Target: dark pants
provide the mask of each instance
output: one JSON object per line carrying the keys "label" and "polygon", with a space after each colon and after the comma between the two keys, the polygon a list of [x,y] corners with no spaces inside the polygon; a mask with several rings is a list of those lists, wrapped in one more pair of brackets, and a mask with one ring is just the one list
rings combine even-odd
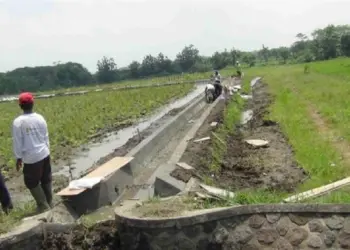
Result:
{"label": "dark pants", "polygon": [[222,91],[222,85],[218,83],[216,83],[214,84],[216,95],[217,97],[221,95]]}
{"label": "dark pants", "polygon": [[44,185],[50,183],[52,180],[52,174],[51,169],[50,156],[49,156],[44,159],[38,162],[31,164],[24,164],[23,170],[24,178],[24,182],[26,186],[28,189],[32,189],[38,186],[39,184]]}
{"label": "dark pants", "polygon": [[0,171],[0,201],[1,205],[4,210],[11,208],[12,208],[12,204],[10,195],[8,190],[5,184],[5,181]]}

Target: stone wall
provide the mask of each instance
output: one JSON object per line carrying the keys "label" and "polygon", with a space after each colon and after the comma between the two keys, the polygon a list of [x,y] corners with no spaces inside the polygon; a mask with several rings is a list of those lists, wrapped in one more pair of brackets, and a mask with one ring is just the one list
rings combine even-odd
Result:
{"label": "stone wall", "polygon": [[166,219],[146,219],[126,217],[120,214],[116,214],[118,229],[123,249],[155,249],[177,249],[181,250],[200,249],[213,250],[217,249],[248,250],[265,250],[326,249],[350,249],[350,205],[285,205],[266,205],[244,206],[202,211],[192,216]]}

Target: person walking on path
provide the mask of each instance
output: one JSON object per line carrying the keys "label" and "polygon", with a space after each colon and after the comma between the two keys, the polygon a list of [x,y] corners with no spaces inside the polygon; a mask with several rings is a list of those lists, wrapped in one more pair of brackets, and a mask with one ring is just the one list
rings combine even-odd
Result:
{"label": "person walking on path", "polygon": [[26,92],[19,95],[19,107],[23,110],[23,114],[16,118],[13,123],[13,147],[16,160],[16,167],[18,172],[23,166],[24,183],[28,189],[29,189],[37,204],[37,211],[42,212],[52,207],[52,176],[50,159],[49,138],[47,124],[43,116],[37,113],[33,112],[34,101],[33,94]]}
{"label": "person walking on path", "polygon": [[13,207],[10,195],[8,190],[6,186],[4,178],[1,172],[0,173],[0,202],[3,210],[6,214],[10,213],[8,212],[13,209]]}

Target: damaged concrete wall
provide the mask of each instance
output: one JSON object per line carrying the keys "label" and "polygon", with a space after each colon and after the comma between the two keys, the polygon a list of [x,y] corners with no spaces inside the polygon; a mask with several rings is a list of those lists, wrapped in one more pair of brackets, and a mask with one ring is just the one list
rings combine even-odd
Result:
{"label": "damaged concrete wall", "polygon": [[265,205],[243,206],[222,209],[210,210],[193,216],[165,219],[144,219],[128,218],[117,215],[118,230],[123,248],[121,249],[170,249],[169,247],[183,250],[188,249],[281,249],[289,250],[298,249],[350,249],[350,205],[307,205],[302,204],[282,205]]}

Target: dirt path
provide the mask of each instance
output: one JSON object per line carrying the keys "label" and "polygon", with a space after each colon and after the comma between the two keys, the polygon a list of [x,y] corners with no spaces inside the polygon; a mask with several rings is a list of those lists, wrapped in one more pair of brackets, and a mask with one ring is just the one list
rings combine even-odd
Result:
{"label": "dirt path", "polygon": [[[345,165],[350,166],[350,144],[347,140],[343,139],[338,131],[332,128],[329,121],[325,118],[321,116],[320,112],[317,109],[315,105],[308,100],[304,99],[304,103],[306,104],[307,110],[310,116],[314,122],[320,135],[330,142],[333,147],[341,154],[342,161]],[[301,96],[301,94],[294,86],[290,89],[297,95]]]}
{"label": "dirt path", "polygon": [[[190,142],[181,160],[187,163],[196,169],[196,174],[202,176],[204,180],[209,178],[215,185],[226,189],[237,190],[253,188],[269,188],[292,192],[298,184],[305,178],[306,174],[304,170],[298,167],[295,161],[292,148],[289,146],[288,141],[282,133],[278,124],[274,122],[263,120],[267,110],[273,99],[269,94],[266,84],[261,83],[255,87],[253,94],[254,97],[253,101],[248,101],[247,108],[253,110],[253,118],[249,126],[242,127],[240,131],[236,131],[235,135],[227,138],[227,152],[223,158],[221,164],[221,168],[218,173],[210,172],[209,167],[212,160],[211,141],[200,143]],[[219,106],[210,115],[198,132],[196,138],[209,136],[214,129],[210,125],[211,122],[217,122],[221,124],[223,120],[223,106]],[[253,148],[244,142],[247,139],[261,139],[269,141],[269,146],[265,148]],[[179,175],[178,179],[183,179]]]}
{"label": "dirt path", "polygon": [[332,145],[337,151],[341,153],[343,162],[350,166],[350,143],[342,138],[339,133],[339,132],[335,130],[330,126],[328,121],[324,118],[322,117],[320,113],[313,104],[310,103],[308,106],[308,111],[310,116],[314,121],[320,134],[322,135],[330,141]]}

